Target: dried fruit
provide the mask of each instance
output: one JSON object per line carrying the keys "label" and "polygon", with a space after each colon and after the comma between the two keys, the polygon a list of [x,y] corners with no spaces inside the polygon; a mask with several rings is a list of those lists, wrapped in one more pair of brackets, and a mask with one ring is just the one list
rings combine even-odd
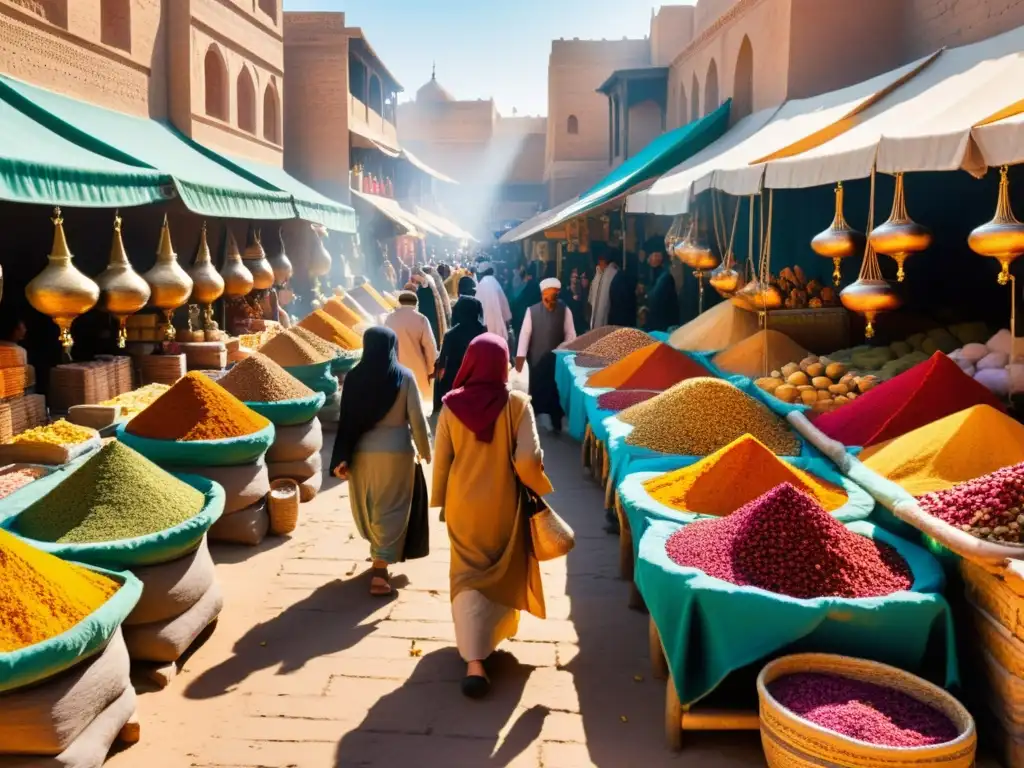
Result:
{"label": "dried fruit", "polygon": [[925,511],[975,536],[1007,544],[1021,544],[1020,519],[1024,505],[1024,463],[1019,463],[955,486],[947,490],[928,493],[918,498],[919,506]]}

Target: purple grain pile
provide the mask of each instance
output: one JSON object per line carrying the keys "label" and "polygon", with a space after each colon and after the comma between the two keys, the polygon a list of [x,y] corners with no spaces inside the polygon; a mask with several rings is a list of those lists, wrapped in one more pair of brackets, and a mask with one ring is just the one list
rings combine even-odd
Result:
{"label": "purple grain pile", "polygon": [[797,673],[781,677],[768,685],[768,691],[782,706],[814,724],[847,737],[879,745],[905,748],[936,745],[955,740],[960,734],[954,723],[939,710],[904,693],[893,689],[836,675],[817,673]]}
{"label": "purple grain pile", "polygon": [[666,543],[667,554],[677,565],[696,568],[713,577],[741,586],[753,586],[775,593],[801,599],[824,597],[861,598],[886,595],[911,588],[913,579],[909,566],[892,547],[855,533],[840,523],[813,499],[788,483],[783,483],[726,517],[690,523],[673,534]]}
{"label": "purple grain pile", "polygon": [[598,407],[603,410],[618,412],[649,399],[660,393],[650,390],[616,390],[604,393],[598,396]]}

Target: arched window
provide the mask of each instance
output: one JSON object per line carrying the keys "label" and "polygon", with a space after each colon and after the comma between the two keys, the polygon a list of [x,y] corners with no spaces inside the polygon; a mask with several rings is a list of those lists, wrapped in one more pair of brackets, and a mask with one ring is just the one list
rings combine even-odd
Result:
{"label": "arched window", "polygon": [[736,120],[753,113],[753,89],[754,67],[753,49],[749,37],[744,36],[738,55],[734,82],[732,112]]}
{"label": "arched window", "polygon": [[369,81],[368,106],[383,117],[383,94],[381,81],[378,75],[372,74]]}
{"label": "arched window", "polygon": [[689,121],[687,95],[685,85],[680,82],[679,89],[679,94],[677,110],[678,114],[678,121],[680,126],[686,125]]}
{"label": "arched window", "polygon": [[205,111],[207,115],[226,121],[229,119],[229,99],[226,63],[220,51],[216,45],[211,45],[206,54],[204,63],[205,83]]}
{"label": "arched window", "polygon": [[567,133],[571,135],[578,135],[579,131],[579,123],[578,119],[576,115],[569,115],[567,122]]}
{"label": "arched window", "polygon": [[102,0],[100,8],[101,28],[101,41],[105,44],[127,52],[131,52],[131,0]]}
{"label": "arched window", "polygon": [[237,78],[237,91],[238,127],[244,131],[254,134],[256,133],[256,95],[254,82],[248,67],[243,65],[242,69]]}
{"label": "arched window", "polygon": [[692,120],[696,120],[701,115],[700,108],[700,103],[699,99],[700,95],[700,86],[695,72],[692,77],[691,92],[691,102],[690,115]]}
{"label": "arched window", "polygon": [[719,96],[718,75],[717,64],[713,58],[709,65],[705,87],[705,98],[704,115],[709,114],[719,107]]}
{"label": "arched window", "polygon": [[267,85],[264,93],[263,104],[263,135],[266,140],[276,144],[280,144],[279,129],[279,108],[278,95],[272,82]]}
{"label": "arched window", "polygon": [[277,17],[276,12],[277,0],[259,0],[258,7],[269,17],[276,22]]}

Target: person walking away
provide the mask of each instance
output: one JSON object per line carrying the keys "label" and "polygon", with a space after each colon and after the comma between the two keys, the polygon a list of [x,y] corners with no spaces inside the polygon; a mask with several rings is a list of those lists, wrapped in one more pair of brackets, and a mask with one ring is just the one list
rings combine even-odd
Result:
{"label": "person walking away", "polygon": [[453,311],[453,326],[444,337],[435,367],[434,398],[434,414],[440,414],[443,397],[452,389],[469,345],[473,339],[487,331],[483,321],[483,308],[479,300],[472,296],[463,296],[455,303]]}
{"label": "person walking away", "polygon": [[436,288],[431,279],[421,268],[417,268],[413,274],[412,280],[415,285],[419,311],[427,318],[434,335],[435,341],[442,339],[447,329],[441,304],[440,299],[436,294]]}
{"label": "person walking away", "polygon": [[654,250],[649,253],[648,262],[650,269],[650,289],[647,295],[647,304],[648,312],[646,330],[651,331],[666,331],[679,324],[680,316],[678,297],[675,281],[671,273],[664,265],[664,253],[659,250]]}
{"label": "person walking away", "polygon": [[477,290],[477,282],[471,275],[465,275],[459,278],[457,286],[457,294],[456,298],[460,299],[465,296],[475,297]]}
{"label": "person walking away", "polygon": [[521,373],[525,362],[529,362],[530,369],[529,388],[535,414],[550,419],[551,429],[556,433],[561,433],[564,413],[560,404],[555,378],[555,359],[554,349],[577,338],[572,314],[559,298],[562,283],[556,278],[547,278],[540,283],[541,301],[530,307],[525,316],[519,338],[515,369]]}
{"label": "person walking away", "polygon": [[[445,289],[443,280],[437,270],[435,266],[426,266],[424,271],[432,282],[437,292],[437,297],[440,301],[445,318],[445,330],[450,329],[452,312],[451,308],[450,299]],[[438,337],[438,343],[440,343],[442,337]]]}
{"label": "person walking away", "polygon": [[626,259],[626,265],[624,269],[616,263],[618,270],[611,282],[609,294],[609,308],[607,324],[624,327],[637,327],[637,291],[636,270],[635,266],[636,258],[635,254],[627,254]]}
{"label": "person walking away", "polygon": [[591,329],[596,329],[609,324],[611,285],[619,270],[616,264],[610,260],[607,246],[602,243],[595,243],[594,248],[594,254],[597,261],[597,271],[590,286],[589,301],[591,309]]}
{"label": "person walking away", "polygon": [[524,319],[530,308],[541,301],[541,291],[538,278],[539,262],[531,262],[527,268],[521,288],[512,303],[512,327],[517,329],[522,327]]}
{"label": "person walking away", "polygon": [[372,326],[364,334],[362,359],[346,376],[340,408],[340,420],[331,459],[332,474],[350,484],[349,495],[354,520],[360,536],[369,542],[372,561],[370,594],[378,596],[391,595],[389,566],[401,562],[413,499],[417,454],[428,463],[431,458],[430,436],[412,373],[398,363],[398,338],[390,328]]}
{"label": "person walking away", "polygon": [[399,307],[387,316],[385,325],[395,333],[398,341],[398,362],[412,373],[420,397],[427,402],[431,401],[432,380],[437,352],[437,348],[430,325],[426,317],[417,310],[417,295],[408,291],[404,291],[399,294]]}
{"label": "person walking away", "polygon": [[539,566],[530,546],[529,520],[520,513],[518,480],[541,497],[554,491],[543,469],[543,456],[528,395],[508,390],[508,349],[504,339],[488,332],[472,340],[452,391],[445,396],[437,430],[431,506],[441,506],[451,544],[450,589],[457,647],[467,667],[461,686],[464,694],[472,699],[484,696],[491,687],[484,663],[501,641],[515,636],[522,609],[543,620],[546,613]]}
{"label": "person walking away", "polygon": [[510,307],[504,292],[494,275],[493,265],[489,262],[481,262],[478,267],[478,281],[476,295],[483,306],[485,321],[488,331],[504,339],[508,339],[508,328],[507,324],[512,318]]}

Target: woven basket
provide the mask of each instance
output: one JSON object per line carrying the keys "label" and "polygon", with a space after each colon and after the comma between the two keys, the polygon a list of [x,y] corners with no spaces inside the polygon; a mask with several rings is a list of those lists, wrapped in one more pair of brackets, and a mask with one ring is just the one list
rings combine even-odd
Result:
{"label": "woven basket", "polygon": [[[760,727],[766,760],[769,768],[820,768],[825,765],[853,768],[919,768],[926,765],[947,768],[969,768],[975,764],[977,737],[974,721],[969,712],[954,698],[939,687],[897,668],[866,660],[827,654],[799,654],[782,657],[766,665],[758,675],[757,688],[760,705]],[[808,722],[780,705],[767,691],[768,684],[781,677],[798,672],[814,672],[838,675],[881,685],[903,692],[934,707],[945,714],[958,728],[960,735],[956,740],[934,746],[903,748],[877,745],[846,737]]]}
{"label": "woven basket", "polygon": [[990,708],[998,715],[1006,731],[1015,739],[1024,738],[1024,680],[1009,673],[991,654],[983,650],[977,654],[980,670],[987,684],[985,696]]}
{"label": "woven basket", "polygon": [[1008,672],[1015,677],[1024,678],[1024,644],[1010,633],[1002,624],[981,608],[972,604],[971,616],[981,647],[991,655]]}
{"label": "woven basket", "polygon": [[979,566],[967,560],[961,560],[961,573],[964,579],[967,598],[971,603],[987,613],[1013,634],[1018,639],[1024,640],[1024,599],[1011,588],[1004,579],[990,573]]}
{"label": "woven basket", "polygon": [[271,482],[268,498],[268,509],[270,517],[270,530],[275,535],[281,536],[291,533],[296,529],[298,520],[300,500],[299,485],[295,480],[288,478],[280,478]]}

